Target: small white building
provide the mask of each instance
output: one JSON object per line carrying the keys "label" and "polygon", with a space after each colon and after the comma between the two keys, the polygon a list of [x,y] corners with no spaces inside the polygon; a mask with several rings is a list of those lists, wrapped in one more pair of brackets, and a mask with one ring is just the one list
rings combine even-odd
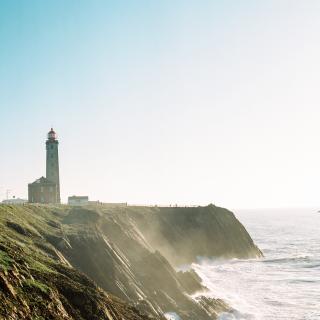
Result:
{"label": "small white building", "polygon": [[7,199],[2,201],[3,204],[23,204],[28,202],[28,200],[24,199],[17,198],[13,198],[11,199]]}
{"label": "small white building", "polygon": [[89,203],[89,197],[87,196],[74,196],[76,195],[68,197],[68,205],[75,206],[79,206],[88,205]]}

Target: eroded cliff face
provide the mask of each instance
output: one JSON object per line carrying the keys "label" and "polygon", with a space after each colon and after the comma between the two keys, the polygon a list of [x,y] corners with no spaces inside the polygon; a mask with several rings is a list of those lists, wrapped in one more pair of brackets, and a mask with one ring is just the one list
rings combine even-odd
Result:
{"label": "eroded cliff face", "polygon": [[[0,320],[21,320],[25,319],[32,320],[36,319],[41,320],[47,319],[58,320],[116,320],[120,319],[141,320],[149,320],[148,316],[142,314],[135,308],[99,288],[92,280],[82,273],[70,266],[60,252],[46,242],[43,231],[48,230],[44,224],[43,216],[37,219],[23,215],[33,213],[33,210],[26,210],[22,213],[14,207],[0,206]],[[55,228],[59,225],[50,219],[46,221]],[[32,224],[40,222],[40,228]]]}
{"label": "eroded cliff face", "polygon": [[[61,284],[65,282],[66,273],[70,276],[72,269],[77,276],[79,271],[94,281],[102,290],[98,288],[88,279],[91,288],[96,294],[96,306],[90,310],[100,310],[105,305],[117,305],[119,310],[118,317],[123,311],[123,319],[145,319],[147,316],[162,319],[165,312],[175,312],[185,320],[204,320],[215,319],[218,313],[230,308],[220,300],[200,298],[196,301],[188,296],[196,291],[205,290],[196,274],[191,272],[184,273],[176,272],[172,265],[177,266],[195,261],[197,256],[216,257],[255,257],[261,254],[244,228],[230,211],[212,206],[192,208],[119,207],[98,206],[85,208],[73,208],[66,206],[29,206],[0,206],[1,243],[5,243],[0,252],[4,252],[9,243],[14,242],[27,257],[31,252],[25,252],[26,248],[44,259],[44,265],[57,272],[57,277],[44,277],[41,281],[55,292],[62,305],[66,298]],[[87,301],[90,295],[80,296],[78,300]],[[81,314],[80,305],[75,305],[73,309]],[[80,278],[70,278],[81,286]],[[82,287],[78,292],[87,292],[88,288]],[[72,316],[72,312],[65,311],[71,318],[80,319]],[[2,272],[3,279],[10,278]],[[108,311],[113,308],[104,307]],[[121,300],[111,297],[118,296]],[[105,292],[113,294],[108,296]]]}
{"label": "eroded cliff face", "polygon": [[174,266],[180,266],[184,264],[188,264],[196,261],[197,257],[232,258],[253,258],[262,256],[261,252],[253,242],[250,236],[242,224],[238,221],[233,213],[226,209],[210,205],[205,207],[162,207],[158,208],[130,207],[122,210],[122,214],[113,210],[107,211],[109,215],[113,213],[119,224],[129,224],[137,229],[141,233],[148,244],[153,248],[160,251]]}

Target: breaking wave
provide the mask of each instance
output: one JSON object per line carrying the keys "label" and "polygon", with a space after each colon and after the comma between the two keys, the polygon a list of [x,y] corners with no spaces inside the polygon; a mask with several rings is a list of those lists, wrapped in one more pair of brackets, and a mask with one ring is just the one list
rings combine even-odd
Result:
{"label": "breaking wave", "polygon": [[299,213],[295,213],[284,211],[242,213],[236,214],[245,225],[257,244],[264,253],[265,258],[261,259],[241,260],[237,259],[229,260],[214,260],[199,258],[198,262],[191,265],[191,268],[195,270],[202,279],[204,285],[209,288],[208,296],[223,298],[233,309],[230,313],[221,313],[218,320],[316,320],[320,320],[320,310],[318,302],[320,294],[320,216],[306,210]]}

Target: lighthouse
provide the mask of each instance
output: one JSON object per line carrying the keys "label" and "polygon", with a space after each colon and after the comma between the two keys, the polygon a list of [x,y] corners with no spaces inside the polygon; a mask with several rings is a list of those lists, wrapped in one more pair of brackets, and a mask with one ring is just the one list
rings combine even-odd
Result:
{"label": "lighthouse", "polygon": [[58,147],[59,143],[57,139],[57,134],[52,128],[48,133],[46,143],[46,177],[41,177],[32,183],[28,184],[28,198],[30,203],[51,203],[55,204],[61,202],[60,193],[59,165]]}
{"label": "lighthouse", "polygon": [[57,202],[60,203],[60,189],[59,168],[59,158],[58,147],[59,143],[57,139],[57,135],[55,131],[54,131],[52,127],[51,129],[48,133],[46,144],[46,178],[50,181],[56,184],[57,192]]}

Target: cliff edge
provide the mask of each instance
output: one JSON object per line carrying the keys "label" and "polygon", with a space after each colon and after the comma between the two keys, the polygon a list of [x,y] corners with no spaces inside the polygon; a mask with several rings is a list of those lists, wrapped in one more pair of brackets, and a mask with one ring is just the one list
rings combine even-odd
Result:
{"label": "cliff edge", "polygon": [[163,319],[166,312],[175,312],[184,320],[204,320],[215,319],[219,313],[231,309],[219,299],[198,298],[198,302],[190,297],[193,292],[205,290],[198,276],[193,272],[176,272],[173,266],[191,263],[199,256],[207,257],[244,258],[261,256],[261,252],[255,245],[246,230],[230,211],[213,206],[188,208],[128,207],[95,206],[89,207],[49,206],[36,205],[9,206],[0,205],[0,212],[0,309],[0,315],[10,315],[11,319],[30,319],[38,317],[47,319]]}

